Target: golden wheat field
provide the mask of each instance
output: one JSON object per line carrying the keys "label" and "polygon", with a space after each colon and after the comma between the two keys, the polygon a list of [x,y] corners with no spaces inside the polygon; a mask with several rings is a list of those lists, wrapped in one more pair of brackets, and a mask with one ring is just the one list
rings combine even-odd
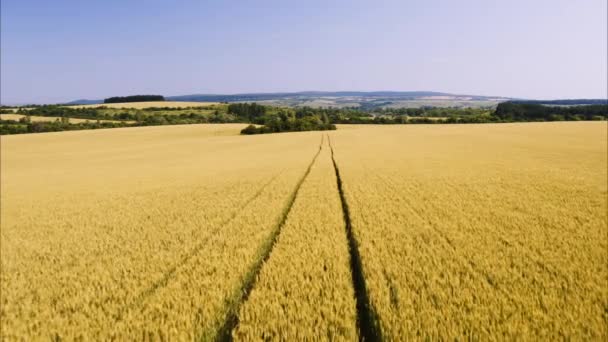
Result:
{"label": "golden wheat field", "polygon": [[1,136],[0,331],[3,340],[336,340],[606,340],[608,336],[608,151],[606,122],[569,122],[471,125],[339,126],[337,131],[240,136],[241,124],[146,127]]}

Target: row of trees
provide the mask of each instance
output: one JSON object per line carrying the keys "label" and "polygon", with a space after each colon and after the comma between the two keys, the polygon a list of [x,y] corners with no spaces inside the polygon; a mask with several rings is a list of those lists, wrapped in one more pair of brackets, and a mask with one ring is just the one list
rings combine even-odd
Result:
{"label": "row of trees", "polygon": [[257,134],[296,131],[327,130],[333,130],[337,128],[331,121],[328,114],[321,110],[314,110],[307,108],[287,108],[267,107],[256,104],[239,103],[229,105],[228,113],[237,114],[237,118],[245,119],[261,126],[250,125],[246,128],[242,130],[241,134]]}
{"label": "row of trees", "polygon": [[55,121],[41,122],[33,122],[26,117],[24,117],[18,121],[12,120],[2,120],[2,124],[0,124],[0,135],[13,134],[35,133],[67,131],[74,130],[99,129],[104,128],[112,128],[127,127],[131,125],[120,122],[104,122],[96,121],[73,124],[69,123],[69,118],[63,118]]}
{"label": "row of trees", "polygon": [[[235,103],[225,106],[213,107],[213,112],[207,108],[193,108],[184,113],[164,112],[158,108],[148,109],[126,110],[107,108],[76,108],[61,106],[39,106],[29,109],[17,108],[17,114],[64,118],[58,122],[42,123],[1,121],[0,134],[8,134],[79,129],[117,127],[209,123],[253,123],[242,132],[248,134],[335,129],[335,124],[418,124],[507,122],[530,121],[589,120],[606,120],[608,116],[608,105],[549,106],[533,103],[504,102],[498,105],[495,111],[471,108],[423,108],[387,109],[371,113],[351,108],[313,108],[309,107],[283,108],[261,105],[254,103]],[[118,120],[123,122],[113,123],[105,123],[70,124],[68,118],[79,118],[93,121],[102,120]],[[12,109],[2,108],[1,113],[12,113]]]}
{"label": "row of trees", "polygon": [[182,124],[221,123],[234,122],[224,115],[203,116],[195,115],[147,115],[141,118],[141,120],[132,122],[122,121],[113,122],[109,121],[93,120],[89,122],[74,124],[69,122],[69,116],[63,116],[54,121],[38,122],[31,121],[29,116],[25,116],[19,120],[4,120],[0,121],[0,135],[5,134],[35,133],[46,132],[53,132],[71,130],[126,127],[145,126],[173,125]]}
{"label": "row of trees", "polygon": [[262,126],[249,125],[241,131],[241,134],[257,134],[274,133],[285,132],[302,131],[325,130],[335,130],[336,126],[327,120],[323,120],[323,118],[315,115],[299,118],[288,118],[285,116],[281,116],[268,121]]}
{"label": "row of trees", "polygon": [[473,108],[465,107],[467,108],[455,107],[422,107],[418,108],[387,108],[376,111],[381,114],[396,115],[405,115],[409,117],[449,117],[456,116],[460,117],[467,116],[477,116],[491,113],[494,110],[490,108]]}
{"label": "row of trees", "polygon": [[[449,118],[476,118],[476,121],[482,120],[493,121],[523,121],[588,120],[595,120],[607,117],[608,105],[549,106],[533,103],[505,102],[499,104],[494,111],[478,108],[417,108],[385,109],[378,112],[370,113],[354,109],[322,108],[301,107],[295,108],[282,108],[266,106],[253,103],[234,103],[222,108],[217,107],[194,108],[184,117],[183,113],[178,116],[183,119],[195,119],[201,122],[209,122],[208,114],[210,109],[214,108],[214,115],[227,114],[213,120],[226,120],[226,122],[240,122],[264,125],[278,115],[289,115],[299,119],[310,116],[316,116],[332,123],[376,123],[375,118],[382,117],[386,122],[403,123],[412,123],[417,122],[411,118],[422,118],[426,117],[443,118],[447,123]],[[108,108],[78,108],[50,105],[41,106],[26,110],[19,107],[16,113],[42,116],[61,117],[63,116],[93,120],[104,119],[144,121],[147,116],[162,114],[162,107],[115,113],[109,113]],[[5,109],[1,112],[10,112],[10,109]],[[164,116],[177,116],[172,114]]]}
{"label": "row of trees", "polygon": [[354,124],[438,124],[473,123],[482,123],[501,122],[497,117],[487,114],[483,115],[465,116],[462,117],[454,116],[440,118],[430,117],[409,117],[404,115],[392,117],[393,116],[377,116],[371,119],[355,119],[343,123]]}
{"label": "row of trees", "polygon": [[305,107],[296,109],[297,116],[306,115],[327,115],[331,123],[338,124],[423,124],[446,123],[481,123],[504,122],[534,121],[591,120],[606,120],[608,116],[608,105],[549,106],[533,103],[504,102],[498,105],[495,110],[487,108],[432,108],[424,107],[420,108],[382,109],[376,109],[371,113],[351,108],[343,109],[309,108]]}
{"label": "row of trees", "polygon": [[586,105],[564,106],[550,106],[534,103],[505,102],[498,104],[494,114],[497,118],[503,121],[552,121],[575,120],[605,120],[608,116],[608,105]]}
{"label": "row of trees", "polygon": [[233,103],[228,105],[228,113],[232,114],[241,119],[250,122],[261,124],[263,123],[263,117],[267,114],[267,109],[265,106],[254,103]]}
{"label": "row of trees", "polygon": [[[161,113],[161,108],[148,108],[131,111],[124,111],[120,109],[111,109],[106,107],[86,108],[77,108],[53,105],[49,105],[27,109],[19,108],[16,113],[18,114],[51,117],[60,117],[77,118],[91,120],[114,120],[125,121],[148,122],[158,121],[161,118],[168,122],[176,124],[219,122],[235,122],[234,118],[223,114],[217,109],[210,115],[203,113],[208,113],[208,109],[213,107],[197,108],[192,108],[190,112],[178,114],[170,114]],[[13,113],[11,109],[2,111]],[[167,111],[172,112],[173,110]]]}
{"label": "row of trees", "polygon": [[533,104],[556,105],[608,105],[608,99],[563,99],[561,100],[515,100],[510,102],[515,103],[523,103]]}
{"label": "row of trees", "polygon": [[161,95],[132,95],[134,96],[129,96],[119,97],[121,96],[112,97],[104,99],[104,103],[115,103],[136,102],[159,101],[165,101],[165,98]]}
{"label": "row of trees", "polygon": [[113,119],[110,117],[103,117],[100,112],[97,108],[74,108],[62,106],[54,105],[48,105],[44,106],[40,106],[29,109],[19,108],[16,112],[17,114],[41,116],[50,117],[66,117],[87,119],[91,120],[106,119]]}

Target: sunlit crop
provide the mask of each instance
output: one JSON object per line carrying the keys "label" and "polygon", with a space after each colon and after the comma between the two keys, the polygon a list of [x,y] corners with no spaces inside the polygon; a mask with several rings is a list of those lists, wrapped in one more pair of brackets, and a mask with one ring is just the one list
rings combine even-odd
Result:
{"label": "sunlit crop", "polygon": [[[200,293],[205,283],[229,297],[240,285],[241,278],[273,228],[283,209],[283,205],[319,147],[320,135],[301,134],[285,144],[276,136],[245,139],[241,136],[214,136],[217,126],[199,126],[93,131],[2,137],[2,275],[2,333],[7,339],[32,337],[94,340],[120,336],[141,336],[142,332],[175,336],[170,330],[173,323],[160,324],[154,315],[157,303],[170,305],[169,313],[175,321],[192,323],[193,315],[203,308],[205,321],[212,315],[222,316],[224,298],[210,290],[201,301],[194,303],[180,285],[196,283],[192,290]],[[209,330],[202,326],[186,333],[194,335]],[[223,129],[232,130],[243,125],[222,125]],[[185,330],[178,324],[180,337]]]}
{"label": "sunlit crop", "polygon": [[608,336],[607,123],[601,122],[462,125],[339,126],[338,131],[239,136],[243,124],[168,126],[1,136],[0,321],[2,340],[212,340],[232,337],[237,340],[356,340],[372,331],[384,340],[605,340]]}
{"label": "sunlit crop", "polygon": [[329,149],[326,144],[301,189],[268,261],[264,265],[251,295],[239,314],[239,325],[233,336],[239,340],[274,339],[299,340],[357,340],[356,314],[355,301],[350,271],[348,247],[340,200]]}
{"label": "sunlit crop", "polygon": [[338,131],[334,139],[337,159],[341,168],[354,231],[360,245],[360,251],[371,303],[378,317],[383,335],[387,340],[436,339],[495,339],[554,340],[566,337],[581,340],[603,340],[608,334],[606,310],[608,303],[607,155],[607,123],[540,123],[531,124],[377,127]]}

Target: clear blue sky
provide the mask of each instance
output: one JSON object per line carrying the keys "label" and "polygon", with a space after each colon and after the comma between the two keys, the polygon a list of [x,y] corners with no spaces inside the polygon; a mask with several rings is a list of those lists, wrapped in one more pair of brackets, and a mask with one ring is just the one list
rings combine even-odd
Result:
{"label": "clear blue sky", "polygon": [[1,0],[1,103],[38,103],[145,93],[166,95],[317,90],[430,90],[467,94],[494,95],[530,98],[605,98],[607,94],[607,0],[475,0],[317,1],[225,1],[37,0]]}

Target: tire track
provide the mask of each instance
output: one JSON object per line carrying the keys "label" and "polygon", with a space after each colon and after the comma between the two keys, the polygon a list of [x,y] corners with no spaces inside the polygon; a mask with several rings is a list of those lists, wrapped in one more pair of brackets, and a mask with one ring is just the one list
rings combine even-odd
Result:
{"label": "tire track", "polygon": [[308,166],[304,174],[298,182],[288,199],[284,209],[279,219],[275,229],[271,234],[266,243],[261,246],[259,255],[263,256],[256,261],[244,278],[243,284],[239,287],[229,303],[226,315],[226,318],[215,339],[217,341],[232,341],[232,332],[238,324],[239,320],[238,316],[241,305],[246,301],[255,285],[258,275],[261,270],[263,265],[267,261],[271,254],[272,250],[292,208],[301,186],[309,174],[319,155],[323,147],[324,137],[321,135],[322,139],[318,149],[311,162]]}
{"label": "tire track", "polygon": [[180,259],[180,261],[175,264],[165,272],[161,278],[155,281],[149,286],[138,294],[133,301],[122,308],[114,317],[116,322],[121,321],[127,313],[138,308],[144,303],[146,299],[150,297],[160,289],[166,286],[171,278],[178,272],[179,268],[196,255],[206,244],[208,240],[238,216],[240,212],[261,195],[264,190],[275,180],[280,176],[283,171],[280,171],[260,187],[256,193],[245,201],[231,216],[221,223],[206,237],[201,241],[189,252]]}
{"label": "tire track", "polygon": [[357,320],[357,325],[359,332],[359,341],[382,341],[381,330],[379,327],[377,316],[370,302],[363,272],[362,264],[357,241],[353,234],[349,208],[344,193],[340,172],[335,159],[333,147],[328,134],[328,141],[331,152],[331,156],[336,176],[337,185],[341,201],[346,230],[347,237],[350,256],[350,261],[352,280],[356,298]]}

